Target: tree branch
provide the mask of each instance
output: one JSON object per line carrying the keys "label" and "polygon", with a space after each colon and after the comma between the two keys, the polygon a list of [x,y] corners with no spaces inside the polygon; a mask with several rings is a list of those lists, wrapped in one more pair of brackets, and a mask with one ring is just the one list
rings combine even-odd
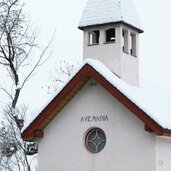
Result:
{"label": "tree branch", "polygon": [[4,88],[0,88],[1,89],[13,100],[13,98],[11,94]]}
{"label": "tree branch", "polygon": [[27,76],[24,80],[21,87],[19,88],[22,89],[27,81],[33,73],[35,70],[39,65],[42,59],[46,52],[49,48],[53,40],[54,36],[53,34],[53,36],[47,45],[44,49],[38,60],[35,65]]}

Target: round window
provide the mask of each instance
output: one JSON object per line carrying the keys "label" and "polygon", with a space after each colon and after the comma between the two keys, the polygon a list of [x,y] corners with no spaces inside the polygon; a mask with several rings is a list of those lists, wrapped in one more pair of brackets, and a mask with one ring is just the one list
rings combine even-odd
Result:
{"label": "round window", "polygon": [[86,145],[87,149],[91,152],[96,153],[100,152],[104,147],[106,143],[106,136],[104,132],[104,131],[99,128],[94,128],[92,129],[87,133],[86,138]]}

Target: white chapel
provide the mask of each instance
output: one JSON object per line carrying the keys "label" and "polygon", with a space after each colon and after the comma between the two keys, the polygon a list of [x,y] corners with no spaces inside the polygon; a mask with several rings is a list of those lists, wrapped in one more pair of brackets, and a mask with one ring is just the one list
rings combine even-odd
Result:
{"label": "white chapel", "polygon": [[139,34],[143,33],[143,29],[140,22],[133,4],[131,0],[88,0],[87,4],[80,20],[78,28],[83,31],[83,62],[55,95],[42,110],[23,130],[21,135],[24,140],[37,142],[39,146],[38,159],[38,163],[39,171],[122,171],[171,171],[171,120],[166,120],[164,113],[154,111],[149,107],[148,100],[141,92],[139,85]]}

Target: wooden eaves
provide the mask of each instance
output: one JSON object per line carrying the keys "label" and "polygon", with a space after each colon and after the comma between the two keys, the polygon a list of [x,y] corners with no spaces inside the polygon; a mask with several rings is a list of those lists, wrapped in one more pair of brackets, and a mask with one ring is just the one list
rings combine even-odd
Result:
{"label": "wooden eaves", "polygon": [[90,78],[92,78],[98,82],[103,87],[112,95],[125,106],[138,118],[143,122],[145,127],[144,127],[146,131],[152,132],[158,135],[169,136],[171,136],[171,131],[169,130],[164,129],[156,122],[146,113],[141,109],[127,97],[115,87],[111,84],[89,64],[85,64],[82,68],[57,95],[42,111],[28,127],[22,132],[21,136],[24,140],[28,141],[32,141],[36,138],[40,138],[44,136],[43,131],[44,129],[53,119],[77,93],[86,83]]}

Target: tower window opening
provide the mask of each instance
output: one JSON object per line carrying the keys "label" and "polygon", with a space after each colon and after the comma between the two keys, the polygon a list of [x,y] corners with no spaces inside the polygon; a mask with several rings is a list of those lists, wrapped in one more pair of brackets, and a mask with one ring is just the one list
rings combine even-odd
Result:
{"label": "tower window opening", "polygon": [[137,56],[136,42],[136,34],[132,33],[131,33],[130,37],[131,35],[131,47],[130,52],[132,56]]}
{"label": "tower window opening", "polygon": [[89,33],[89,44],[91,45],[95,44],[99,44],[99,38],[100,34],[98,30],[96,30]]}
{"label": "tower window opening", "polygon": [[106,32],[106,42],[115,42],[116,37],[115,36],[115,30],[113,27],[112,29],[108,29]]}
{"label": "tower window opening", "polygon": [[123,44],[123,52],[128,53],[129,53],[129,51],[128,48],[129,50],[128,45],[128,31],[127,30],[123,30],[122,32]]}

